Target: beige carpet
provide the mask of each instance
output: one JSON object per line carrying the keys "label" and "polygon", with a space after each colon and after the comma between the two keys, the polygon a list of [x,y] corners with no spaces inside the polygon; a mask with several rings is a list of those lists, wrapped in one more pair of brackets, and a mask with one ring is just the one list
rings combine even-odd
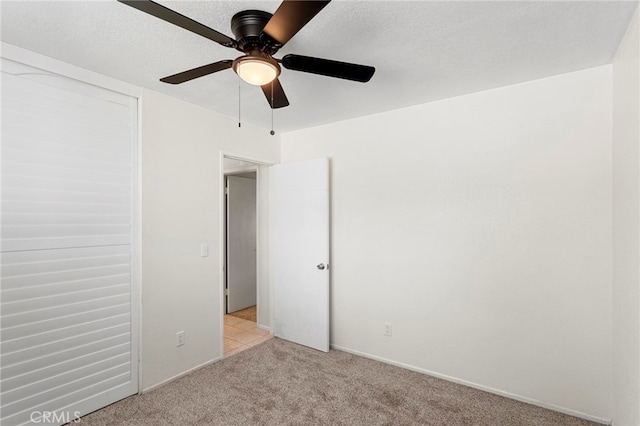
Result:
{"label": "beige carpet", "polygon": [[253,322],[257,322],[257,309],[255,305],[254,306],[244,309],[231,313],[227,314],[229,315],[246,320],[252,321]]}
{"label": "beige carpet", "polygon": [[515,425],[593,425],[593,423],[403,369],[334,350],[327,354],[274,338],[264,343],[204,368],[151,392],[129,398],[82,418],[82,425],[375,425]]}

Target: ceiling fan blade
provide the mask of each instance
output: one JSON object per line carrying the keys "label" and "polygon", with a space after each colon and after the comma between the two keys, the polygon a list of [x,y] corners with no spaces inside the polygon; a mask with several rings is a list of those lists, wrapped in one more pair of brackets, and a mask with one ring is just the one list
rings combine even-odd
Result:
{"label": "ceiling fan blade", "polygon": [[146,13],[173,24],[216,42],[226,47],[235,48],[237,44],[235,40],[192,19],[150,0],[117,0],[120,2]]}
{"label": "ceiling fan blade", "polygon": [[172,84],[178,84],[220,71],[231,68],[233,61],[231,60],[223,60],[179,73],[160,79],[161,82]]}
{"label": "ceiling fan blade", "polygon": [[375,72],[375,68],[370,66],[360,65],[330,60],[291,54],[283,56],[281,61],[282,65],[287,69],[317,74],[332,77],[361,82],[368,82]]}
{"label": "ceiling fan blade", "polygon": [[284,45],[318,13],[331,1],[329,0],[322,1],[308,0],[285,0],[278,8],[263,29],[263,33],[270,37],[281,45]]}
{"label": "ceiling fan blade", "polygon": [[285,107],[289,105],[289,102],[280,83],[278,77],[271,82],[265,85],[261,86],[263,92],[266,98],[272,109],[275,109]]}

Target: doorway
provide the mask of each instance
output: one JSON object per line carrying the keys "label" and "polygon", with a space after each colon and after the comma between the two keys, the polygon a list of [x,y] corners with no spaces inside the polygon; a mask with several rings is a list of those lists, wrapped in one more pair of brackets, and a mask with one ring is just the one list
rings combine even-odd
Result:
{"label": "doorway", "polygon": [[[261,187],[265,167],[258,163],[224,156],[223,162],[224,205],[223,214],[223,234],[224,238],[223,249],[224,272],[223,283],[223,353],[225,358],[263,342],[271,337],[270,328],[265,323],[264,315],[260,319],[261,308],[269,304],[259,297],[259,288],[264,282],[264,272],[261,281],[260,276],[262,272],[259,245],[261,241],[260,208],[264,203],[265,191]],[[259,173],[262,166],[263,173]]]}
{"label": "doorway", "polygon": [[257,197],[256,172],[229,173],[225,174],[226,238],[226,309],[225,313],[257,323],[256,309],[257,297]]}
{"label": "doorway", "polygon": [[225,315],[226,311],[226,225],[225,191],[221,190],[221,233],[225,238],[221,238],[221,306],[220,342],[225,358],[274,336],[326,352],[329,348],[329,287],[330,283],[329,262],[329,158],[321,158],[274,165],[221,152],[220,165],[220,186],[225,187],[225,174],[240,174],[256,171],[257,203],[256,215],[257,243],[256,261],[257,265],[257,322],[238,327],[237,321],[232,315]]}

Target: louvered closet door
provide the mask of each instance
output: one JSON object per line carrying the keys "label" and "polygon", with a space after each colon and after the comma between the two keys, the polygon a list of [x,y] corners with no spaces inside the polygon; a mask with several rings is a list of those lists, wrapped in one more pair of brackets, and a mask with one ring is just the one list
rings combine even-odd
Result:
{"label": "louvered closet door", "polygon": [[137,306],[132,284],[132,201],[134,197],[136,114],[136,99],[2,59],[2,70],[1,231],[0,392],[2,425],[55,423],[62,424],[137,392],[137,333],[135,325]]}

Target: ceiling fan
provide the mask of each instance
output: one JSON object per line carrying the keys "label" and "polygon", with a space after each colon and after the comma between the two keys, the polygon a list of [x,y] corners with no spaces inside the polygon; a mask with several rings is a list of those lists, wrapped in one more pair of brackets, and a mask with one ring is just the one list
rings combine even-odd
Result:
{"label": "ceiling fan", "polygon": [[179,84],[220,71],[231,68],[245,81],[250,84],[260,86],[272,109],[289,106],[289,102],[278,78],[282,66],[287,69],[361,82],[369,82],[375,71],[374,67],[336,61],[292,54],[287,54],[281,60],[273,57],[287,42],[330,2],[330,0],[321,1],[307,0],[284,0],[273,15],[267,12],[256,10],[247,10],[236,13],[231,20],[231,29],[236,39],[231,38],[194,20],[150,0],[117,0],[120,2],[216,42],[223,46],[235,49],[245,54],[233,60],[223,60],[162,78],[159,81],[171,84]]}

